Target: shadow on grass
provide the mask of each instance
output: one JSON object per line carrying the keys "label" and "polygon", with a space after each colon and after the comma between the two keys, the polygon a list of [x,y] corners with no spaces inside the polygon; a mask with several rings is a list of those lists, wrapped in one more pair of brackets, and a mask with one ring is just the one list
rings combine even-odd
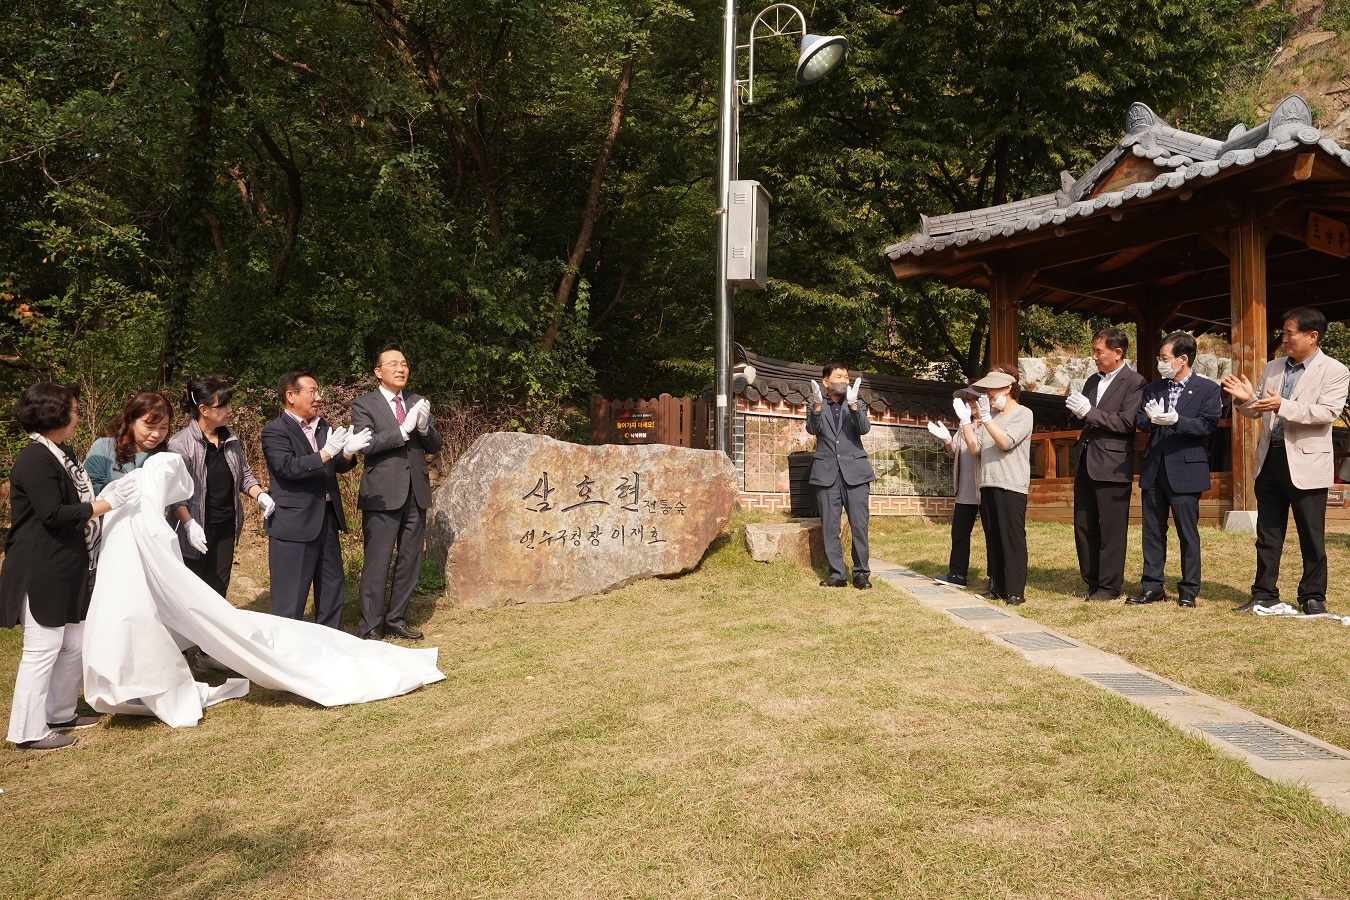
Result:
{"label": "shadow on grass", "polygon": [[313,817],[297,818],[268,828],[258,828],[256,822],[243,823],[234,816],[211,810],[199,811],[179,826],[158,835],[147,835],[134,856],[145,864],[134,877],[143,895],[186,893],[200,898],[219,894],[250,895],[249,884],[275,886],[305,875],[315,858],[331,846],[330,830],[317,827]]}

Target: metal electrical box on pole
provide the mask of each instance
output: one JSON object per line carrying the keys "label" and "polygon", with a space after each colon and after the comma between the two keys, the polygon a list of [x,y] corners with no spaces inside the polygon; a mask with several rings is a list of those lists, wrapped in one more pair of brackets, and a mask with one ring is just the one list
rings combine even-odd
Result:
{"label": "metal electrical box on pole", "polygon": [[729,235],[726,264],[727,281],[730,286],[742,290],[754,289],[763,290],[767,285],[768,225],[771,196],[760,183],[750,180],[730,181],[728,196],[728,225]]}

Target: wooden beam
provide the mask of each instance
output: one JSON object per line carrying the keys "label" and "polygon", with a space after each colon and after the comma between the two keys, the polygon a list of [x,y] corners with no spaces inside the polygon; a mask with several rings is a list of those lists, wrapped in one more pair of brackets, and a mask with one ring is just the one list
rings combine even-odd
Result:
{"label": "wooden beam", "polygon": [[1301,153],[1296,156],[1294,164],[1292,176],[1295,181],[1306,181],[1311,178],[1316,160],[1316,153]]}
{"label": "wooden beam", "polygon": [[1019,351],[1018,326],[1018,301],[1027,284],[1026,275],[1005,265],[996,268],[990,284],[989,297],[990,306],[989,353],[991,367],[1004,364],[1017,366]]}
{"label": "wooden beam", "polygon": [[[1236,374],[1244,374],[1256,384],[1266,363],[1267,319],[1267,274],[1265,250],[1269,234],[1249,201],[1239,222],[1230,230],[1230,300],[1232,359],[1231,371]],[[1234,410],[1231,432],[1233,491],[1233,510],[1252,511],[1256,509],[1254,490],[1254,456],[1261,420],[1251,419]]]}

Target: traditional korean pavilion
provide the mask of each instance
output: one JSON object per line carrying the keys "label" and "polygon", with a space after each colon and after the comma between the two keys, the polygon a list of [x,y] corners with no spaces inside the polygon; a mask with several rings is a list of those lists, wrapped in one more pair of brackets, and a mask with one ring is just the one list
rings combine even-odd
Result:
{"label": "traditional korean pavilion", "polygon": [[[979,210],[923,218],[919,232],[886,249],[885,255],[897,278],[934,277],[949,285],[987,291],[990,303],[990,357],[994,364],[1018,361],[1018,305],[1031,304],[1138,325],[1137,359],[1151,363],[1161,334],[1173,330],[1228,332],[1233,348],[1232,370],[1256,377],[1275,348],[1279,311],[1302,305],[1316,305],[1332,322],[1350,318],[1350,153],[1321,135],[1303,98],[1290,95],[1275,108],[1268,121],[1250,129],[1238,124],[1222,141],[1172,128],[1142,102],[1131,105],[1121,141],[1079,178],[1063,172],[1059,191]],[[1254,510],[1252,459],[1259,423],[1238,415],[1231,427],[1232,481],[1216,479],[1216,492],[1236,510]]]}

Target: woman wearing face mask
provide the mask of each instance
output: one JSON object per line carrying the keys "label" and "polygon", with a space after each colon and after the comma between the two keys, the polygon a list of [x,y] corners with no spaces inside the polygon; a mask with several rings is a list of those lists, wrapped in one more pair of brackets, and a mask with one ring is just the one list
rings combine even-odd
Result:
{"label": "woman wearing face mask", "polygon": [[132,398],[106,428],[104,437],[97,439],[90,447],[83,464],[96,494],[102,491],[103,487],[142,466],[149,455],[164,449],[173,411],[167,399],[159,393],[143,392]]}
{"label": "woman wearing face mask", "polygon": [[962,423],[962,432],[971,453],[978,456],[980,464],[980,516],[985,533],[990,595],[1011,605],[1023,604],[1027,573],[1026,508],[1031,472],[1029,438],[1033,429],[1033,414],[1019,403],[1020,390],[1015,367],[998,366],[970,387],[987,392],[976,404],[980,429],[968,421]]}
{"label": "woman wearing face mask", "polygon": [[227,595],[235,548],[242,533],[244,514],[241,495],[246,495],[258,503],[266,517],[275,505],[249,467],[237,435],[229,428],[233,388],[223,376],[211,375],[191,379],[179,403],[189,418],[188,425],[173,435],[167,446],[184,459],[193,483],[193,496],[171,508],[186,566],[221,596]]}
{"label": "woman wearing face mask", "polygon": [[[951,546],[947,573],[935,577],[935,582],[962,587],[967,587],[971,537],[979,510],[978,456],[972,454],[959,428],[956,435],[949,434],[944,426],[930,421],[928,427],[930,432],[942,442],[944,451],[953,461],[954,506],[951,527]],[[971,405],[975,404],[982,395],[968,386],[953,392],[953,407],[958,409],[958,422],[961,410],[969,422]],[[959,409],[954,401],[961,401]]]}

